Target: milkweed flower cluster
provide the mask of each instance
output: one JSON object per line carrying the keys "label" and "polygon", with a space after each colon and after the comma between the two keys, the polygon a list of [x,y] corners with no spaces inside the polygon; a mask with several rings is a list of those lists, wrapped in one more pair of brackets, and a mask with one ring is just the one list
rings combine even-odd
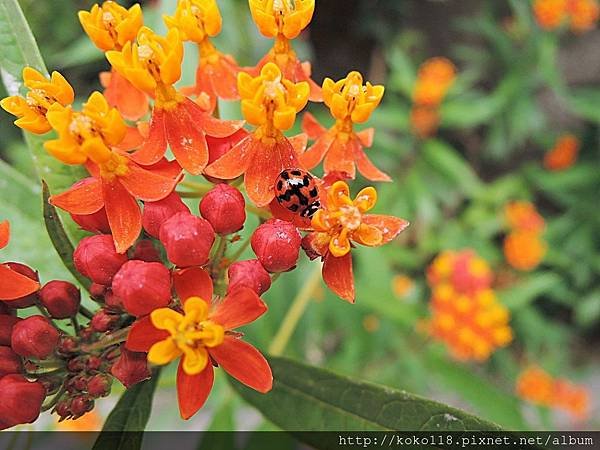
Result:
{"label": "milkweed flower cluster", "polygon": [[580,142],[578,138],[571,134],[565,134],[558,138],[553,148],[544,155],[543,163],[545,168],[551,171],[559,171],[567,169],[571,167],[576,163],[578,154],[580,149]]}
{"label": "milkweed flower cluster", "polygon": [[590,397],[589,393],[585,387],[577,385],[565,379],[559,378],[555,378],[540,367],[534,365],[526,368],[519,376],[517,380],[515,389],[517,394],[523,399],[534,404],[566,411],[578,420],[584,420],[589,416],[590,410]]}
{"label": "milkweed flower cluster", "polygon": [[439,107],[455,80],[456,76],[456,68],[450,60],[442,57],[435,57],[427,60],[420,66],[413,92],[413,105],[410,116],[411,126],[415,134],[422,138],[430,136],[436,132],[440,121]]}
{"label": "milkweed flower cluster", "polygon": [[432,293],[430,301],[431,316],[425,324],[425,328],[431,336],[445,344],[452,356],[459,360],[469,360],[484,361],[496,350],[509,344],[512,339],[512,331],[509,324],[509,312],[499,301],[491,286],[493,274],[488,264],[471,250],[445,251],[437,256],[428,268],[427,277]]}
{"label": "milkweed flower cluster", "polygon": [[593,28],[600,17],[600,3],[596,0],[535,0],[533,6],[533,10],[535,18],[540,27],[550,30],[558,28],[564,24],[568,24],[571,29],[575,32],[584,32]]}
{"label": "milkweed flower cluster", "polygon": [[503,249],[506,260],[513,268],[524,271],[532,270],[540,264],[544,257],[546,252],[547,246],[542,237],[543,232],[545,228],[545,222],[532,203],[523,201],[516,201],[507,204],[504,210],[506,221],[510,231],[504,239]]}
{"label": "milkweed flower cluster", "polygon": [[[98,49],[104,53],[112,69],[99,75],[104,92],[93,92],[80,107],[74,105],[74,92],[68,81],[55,71],[50,77],[27,66],[22,73],[27,94],[2,99],[2,107],[17,117],[15,125],[38,135],[54,130],[44,145],[49,154],[64,164],[83,166],[89,174],[63,192],[53,192],[48,203],[69,213],[73,221],[88,234],[76,244],[71,263],[80,276],[89,280],[89,296],[96,309],[84,308],[79,290],[69,283],[53,279],[41,288],[36,271],[16,263],[0,264],[0,397],[0,428],[33,421],[42,410],[52,410],[62,419],[77,419],[93,409],[96,400],[109,394],[114,378],[128,388],[152,376],[155,367],[177,362],[177,395],[181,416],[187,420],[203,406],[212,388],[216,367],[263,394],[272,388],[273,378],[269,364],[260,351],[243,339],[242,327],[268,313],[262,297],[279,273],[296,269],[302,249],[311,260],[322,260],[322,279],[335,294],[351,303],[355,301],[352,255],[357,246],[377,247],[390,242],[409,225],[406,220],[372,212],[377,202],[377,189],[368,186],[352,196],[349,184],[358,172],[373,181],[392,181],[368,160],[364,149],[372,146],[374,129],[358,130],[356,125],[366,123],[382,99],[385,87],[368,83],[357,71],[338,81],[326,78],[321,88],[310,79],[310,64],[298,60],[291,43],[308,25],[314,13],[315,1],[249,0],[250,13],[263,36],[274,39],[274,46],[254,68],[240,68],[233,57],[218,50],[211,39],[221,31],[222,19],[216,0],[179,0],[173,13],[163,17],[168,30],[164,37],[144,25],[142,8],[137,4],[127,9],[110,0],[79,13],[80,24]],[[288,135],[308,101],[324,102],[336,122],[328,131],[307,114],[302,122],[305,134]],[[179,87],[185,42],[195,42],[200,53],[194,86]],[[220,119],[217,106],[220,100],[239,100],[244,122]],[[250,211],[263,219],[247,240],[240,235]],[[16,315],[18,308],[36,306],[44,313],[21,320]],[[0,224],[0,248],[8,243],[8,223]],[[325,176],[321,180],[309,172],[324,159]],[[208,183],[183,180],[188,174],[204,176]],[[69,334],[56,320],[72,320],[73,330]],[[256,257],[239,261],[248,244]]]}

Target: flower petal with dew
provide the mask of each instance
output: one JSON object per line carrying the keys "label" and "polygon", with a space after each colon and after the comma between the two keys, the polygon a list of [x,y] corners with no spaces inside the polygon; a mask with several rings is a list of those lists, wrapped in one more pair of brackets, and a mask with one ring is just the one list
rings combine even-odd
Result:
{"label": "flower petal with dew", "polygon": [[[7,264],[0,264],[0,300],[7,301],[24,297],[37,291],[40,287],[38,282],[13,270]],[[0,249],[7,247],[10,237],[10,226],[8,221],[2,221],[0,224]]]}

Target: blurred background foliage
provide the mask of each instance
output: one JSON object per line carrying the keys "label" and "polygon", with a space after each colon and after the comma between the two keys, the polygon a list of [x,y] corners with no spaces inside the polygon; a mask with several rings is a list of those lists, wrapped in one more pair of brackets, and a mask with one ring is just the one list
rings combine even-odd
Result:
{"label": "blurred background foliage", "polygon": [[[284,354],[338,372],[418,393],[472,411],[505,427],[521,429],[562,428],[600,429],[600,374],[600,215],[599,136],[600,110],[600,32],[544,31],[536,25],[528,0],[318,0],[311,28],[295,44],[301,56],[312,61],[314,79],[320,82],[326,75],[338,80],[350,70],[362,71],[370,81],[386,84],[386,96],[369,124],[377,129],[371,158],[394,177],[394,183],[378,186],[380,198],[376,211],[409,219],[412,226],[393,244],[377,250],[356,250],[357,306],[351,307],[323,289],[309,307]],[[494,267],[498,295],[510,311],[515,341],[482,364],[454,362],[442,347],[418,331],[420,321],[428,316],[429,290],[425,281],[426,267],[440,250],[473,248]],[[19,133],[6,113],[0,112],[0,205],[2,217],[13,221],[13,243],[2,252],[5,260],[22,260],[39,268],[43,280],[68,277],[51,248],[40,218],[40,194],[30,160]],[[88,9],[93,2],[69,0],[54,2],[20,1],[49,68],[59,70],[72,82],[81,100],[99,86],[97,73],[109,67],[100,52],[86,39],[75,16],[78,9]],[[149,429],[273,429],[270,425],[245,408],[221,377],[206,409],[189,423],[180,422],[174,407],[173,371],[166,370],[160,381],[169,391],[159,393]],[[592,415],[586,422],[572,423],[569,418],[529,405],[514,394],[515,379],[529,363],[536,363],[555,375],[583,383],[592,394]],[[510,200],[531,200],[546,220],[547,256],[536,270],[524,273],[513,270],[504,261],[501,244],[506,231],[502,208]],[[411,130],[412,94],[419,65],[432,56],[446,56],[457,66],[458,76],[440,108],[441,121],[437,135],[421,140]],[[258,35],[244,0],[218,0],[224,19],[224,32],[216,39],[220,48],[236,56],[240,65],[254,65],[271,45]],[[247,330],[250,340],[266,350],[292,300],[313,268],[303,259],[299,270],[283,275],[265,296],[271,312]],[[579,137],[582,146],[577,163],[565,171],[551,172],[541,162],[560,134],[569,132]],[[164,31],[160,15],[174,9],[175,0],[143,2],[146,25]],[[193,81],[196,51],[190,51],[185,63],[183,85]],[[393,278],[401,273],[415,282],[406,294],[394,289]],[[311,111],[329,125],[331,119],[320,105],[311,105]],[[99,411],[109,411],[111,402],[100,402]],[[236,104],[224,109],[238,115]],[[368,183],[360,179],[353,189]]]}

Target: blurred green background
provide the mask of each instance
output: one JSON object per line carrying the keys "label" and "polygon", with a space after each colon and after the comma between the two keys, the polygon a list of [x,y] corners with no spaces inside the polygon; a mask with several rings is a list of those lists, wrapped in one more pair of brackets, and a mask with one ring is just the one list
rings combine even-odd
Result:
{"label": "blurred green background", "polygon": [[[354,252],[357,289],[357,305],[350,306],[323,289],[305,313],[284,355],[355,377],[403,389],[457,406],[512,429],[600,429],[600,217],[600,155],[599,150],[600,92],[600,32],[543,31],[535,23],[528,0],[318,0],[312,25],[294,44],[300,55],[313,63],[313,77],[319,84],[326,75],[338,80],[351,70],[361,70],[370,81],[387,85],[384,100],[368,125],[377,128],[371,158],[394,177],[394,183],[378,186],[380,200],[375,211],[407,218],[412,226],[394,243],[379,249],[359,249]],[[417,331],[418,321],[428,316],[429,291],[423,275],[427,266],[440,250],[473,247],[505,281],[497,290],[503,303],[510,309],[515,341],[483,364],[453,362],[441,345],[429,340]],[[37,267],[44,282],[54,277],[69,278],[51,247],[40,219],[38,188],[29,155],[9,115],[0,111],[0,215],[13,223],[13,241],[2,253],[3,260],[20,260]],[[99,86],[97,73],[109,67],[103,56],[82,33],[75,11],[89,8],[93,2],[68,0],[58,2],[22,0],[21,4],[49,68],[62,71],[82,99]],[[180,421],[175,404],[174,367],[164,372],[148,429],[275,429],[232,393],[221,373],[206,408],[189,422]],[[532,200],[547,222],[548,253],[542,264],[530,273],[518,273],[505,265],[501,242],[506,231],[502,211],[507,200]],[[593,407],[589,420],[575,423],[566,415],[529,405],[514,394],[516,376],[529,363],[537,363],[556,376],[567,378],[588,387]],[[446,56],[458,66],[458,77],[442,105],[440,129],[435,137],[420,140],[410,131],[411,96],[419,64],[432,56]],[[244,0],[218,0],[225,26],[216,41],[220,49],[235,55],[241,66],[253,66],[272,44],[257,33]],[[293,298],[313,268],[303,256],[299,269],[282,275],[265,297],[271,311],[246,330],[249,341],[266,350]],[[542,165],[543,156],[561,133],[577,134],[583,145],[576,165],[562,172],[549,172]],[[143,2],[146,25],[164,31],[160,15],[174,10],[175,0]],[[405,297],[395,294],[391,284],[398,273],[414,279],[415,287]],[[185,61],[183,86],[194,81],[195,51],[190,51]],[[319,104],[309,108],[329,126],[331,122],[327,111]],[[104,416],[114,403],[116,396],[98,402],[97,411]],[[52,419],[45,415],[35,428],[51,427]],[[354,183],[353,192],[368,183],[360,178]],[[224,110],[239,115],[236,104]],[[245,230],[255,228],[251,218]]]}

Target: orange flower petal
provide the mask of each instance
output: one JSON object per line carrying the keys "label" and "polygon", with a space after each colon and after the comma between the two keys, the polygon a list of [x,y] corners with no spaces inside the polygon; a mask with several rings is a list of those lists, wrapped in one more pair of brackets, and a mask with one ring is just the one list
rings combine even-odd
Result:
{"label": "orange flower petal", "polygon": [[165,110],[154,108],[151,120],[149,132],[148,136],[139,150],[132,154],[132,158],[140,164],[145,165],[153,164],[159,161],[164,155],[167,145],[167,136],[165,128]]}
{"label": "orange flower petal", "polygon": [[305,152],[299,155],[299,159],[302,165],[309,169],[316,167],[321,161],[330,149],[335,139],[335,135],[331,133],[327,133],[320,136],[312,146]]}
{"label": "orange flower petal", "polygon": [[172,192],[177,184],[182,175],[175,178],[167,177],[160,174],[139,166],[131,161],[129,165],[127,174],[119,177],[119,181],[131,195],[138,199],[145,201],[155,201],[162,200]]}
{"label": "orange flower petal", "polygon": [[274,198],[269,205],[269,209],[274,218],[277,218],[291,223],[295,226],[301,230],[308,230],[312,229],[311,223],[311,219],[292,212],[286,208],[285,208]]}
{"label": "orange flower petal", "polygon": [[363,215],[362,223],[378,228],[382,233],[383,240],[380,245],[388,243],[398,236],[401,232],[409,226],[409,222],[403,219],[392,216],[371,214]]}
{"label": "orange flower petal", "polygon": [[226,297],[222,302],[218,304],[214,312],[210,315],[210,319],[216,323],[222,325],[224,329],[231,330],[252,322],[267,311],[267,306],[254,291],[248,288],[243,287],[236,289]]}
{"label": "orange flower petal", "polygon": [[117,72],[113,68],[109,76],[101,77],[101,82],[107,83],[104,91],[104,95],[110,105],[116,107],[124,118],[128,120],[135,121],[141,118],[148,112],[149,106],[148,98],[146,94],[134,86]]}
{"label": "orange flower petal", "polygon": [[301,167],[297,158],[293,147],[287,138],[283,137],[270,145],[262,143],[257,143],[246,172],[245,175],[245,185],[248,196],[255,205],[260,207],[268,205],[274,197],[274,185],[277,178],[284,169]]}
{"label": "orange flower petal", "polygon": [[154,344],[167,338],[170,336],[168,331],[157,329],[152,323],[149,315],[137,319],[133,324],[128,334],[125,346],[128,350],[136,352],[148,352]]}
{"label": "orange flower petal", "polygon": [[303,115],[302,124],[301,126],[303,131],[307,134],[310,139],[315,140],[317,139],[327,132],[327,129],[320,124],[317,120],[311,113],[308,112]]}
{"label": "orange flower petal", "polygon": [[10,238],[10,226],[9,222],[7,220],[0,222],[0,249],[2,249],[7,246]]}
{"label": "orange flower petal", "polygon": [[305,133],[301,133],[299,134],[288,138],[288,139],[295,151],[297,155],[299,155],[305,152],[307,145],[308,141],[308,137]]}
{"label": "orange flower petal", "polygon": [[145,169],[151,171],[155,174],[161,175],[161,176],[173,179],[180,177],[182,170],[181,166],[175,161],[177,160],[169,161],[163,158],[158,162],[154,164],[142,167]]}
{"label": "orange flower petal", "polygon": [[135,199],[125,188],[119,181],[115,180],[113,182],[103,182],[103,195],[105,204],[105,208],[116,249],[118,253],[123,253],[134,244],[139,236],[142,227],[140,207]]}
{"label": "orange flower petal", "polygon": [[18,299],[33,293],[40,289],[39,283],[15,271],[4,265],[0,265],[0,300],[8,301]]}
{"label": "orange flower petal", "polygon": [[337,295],[343,299],[351,303],[355,303],[355,292],[353,276],[352,260],[351,253],[341,257],[335,257],[331,254],[327,254],[324,259],[324,263],[322,271],[323,279],[329,288]]}
{"label": "orange flower petal", "polygon": [[374,138],[374,132],[375,132],[374,128],[368,128],[366,129],[356,133],[356,135],[358,138],[363,147],[369,148],[372,146]]}
{"label": "orange flower petal", "polygon": [[139,148],[143,143],[145,139],[141,133],[138,127],[132,126],[134,127],[127,127],[126,135],[122,141],[117,145],[115,147],[120,150],[125,151],[130,151]]}
{"label": "orange flower petal", "polygon": [[186,108],[181,103],[177,108],[165,112],[165,128],[167,135],[167,140],[174,155],[180,165],[187,171],[195,175],[201,174],[208,162],[209,154],[205,135],[201,128],[195,123],[193,118],[189,115]]}
{"label": "orange flower petal", "polygon": [[381,245],[383,241],[383,232],[376,227],[362,223],[353,235],[353,240],[358,243],[366,246],[373,247]]}
{"label": "orange flower petal", "polygon": [[192,267],[175,271],[172,276],[174,289],[179,299],[183,302],[192,297],[198,297],[204,300],[209,304],[211,303],[213,295],[213,282],[208,272],[201,268],[197,267]]}
{"label": "orange flower petal", "polygon": [[197,104],[188,98],[186,98],[183,104],[182,104],[188,113],[192,120],[193,124],[203,130],[208,135],[214,137],[226,137],[230,136],[243,127],[245,122],[241,120],[221,120],[212,116],[205,111]]}
{"label": "orange flower petal", "polygon": [[351,139],[344,143],[340,139],[336,138],[333,141],[325,157],[324,166],[325,173],[336,172],[346,173],[349,178],[354,179],[356,174],[356,170],[354,160],[354,141]]}
{"label": "orange flower petal", "polygon": [[231,179],[236,178],[245,172],[247,169],[253,154],[257,149],[258,144],[253,135],[248,135],[221,157],[207,167],[205,173],[210,176],[221,179]]}
{"label": "orange flower petal", "polygon": [[302,63],[297,59],[294,69],[295,77],[293,77],[295,82],[304,81],[308,82],[310,89],[309,100],[312,102],[322,102],[323,100],[322,92],[321,87],[312,80],[310,76],[311,74],[311,67],[309,62]]}
{"label": "orange flower petal", "polygon": [[269,364],[261,353],[251,345],[243,341],[230,336],[226,336],[222,344],[216,347],[208,349],[211,356],[227,373],[235,378],[242,383],[260,392],[265,393],[271,390],[273,379],[272,373]]}
{"label": "orange flower petal", "polygon": [[193,416],[205,403],[211,391],[214,381],[214,370],[210,360],[202,372],[196,375],[187,375],[183,369],[183,357],[179,364],[177,372],[177,393],[180,412],[181,417],[186,420]]}
{"label": "orange flower petal", "polygon": [[360,137],[355,141],[354,146],[354,157],[358,171],[366,178],[372,181],[391,181],[391,177],[384,172],[379,170],[369,159],[366,154],[362,147],[363,143]]}
{"label": "orange flower petal", "polygon": [[216,64],[200,64],[197,71],[196,78],[196,92],[206,92],[226,100],[239,100],[239,95],[237,89],[237,75],[240,70],[237,66],[234,61],[222,54]]}
{"label": "orange flower petal", "polygon": [[81,184],[70,188],[63,193],[51,196],[49,200],[50,204],[60,208],[73,214],[84,215],[92,214],[100,210],[104,205],[104,201],[102,191],[102,184],[100,180],[94,178],[91,182]]}

